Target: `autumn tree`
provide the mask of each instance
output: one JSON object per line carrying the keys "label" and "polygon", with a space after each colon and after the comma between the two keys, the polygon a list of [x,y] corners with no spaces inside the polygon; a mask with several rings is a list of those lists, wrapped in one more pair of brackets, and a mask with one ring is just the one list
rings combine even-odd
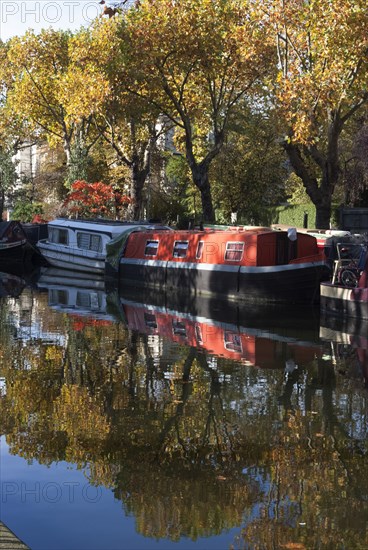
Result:
{"label": "autumn tree", "polygon": [[2,219],[5,203],[6,197],[11,190],[13,189],[17,179],[16,167],[12,159],[12,152],[10,148],[5,146],[0,146],[0,220]]}
{"label": "autumn tree", "polygon": [[338,0],[331,2],[320,0],[260,0],[254,4],[256,9],[264,15],[265,24],[276,45],[279,73],[276,81],[269,84],[274,93],[278,113],[285,125],[284,147],[294,171],[302,180],[306,191],[316,208],[316,228],[329,228],[333,193],[341,175],[339,160],[339,140],[347,123],[368,100],[367,86],[368,82],[367,59],[368,43],[368,18],[366,2],[362,0]]}
{"label": "autumn tree", "polygon": [[69,168],[73,161],[73,152],[75,164],[76,149],[79,152],[80,160],[83,164],[83,158],[93,146],[98,138],[97,134],[92,135],[91,119],[83,117],[76,122],[68,117],[65,102],[65,89],[70,68],[69,45],[71,34],[65,31],[55,31],[49,28],[36,35],[33,31],[28,31],[24,36],[12,38],[8,44],[5,65],[11,76],[8,80],[7,107],[20,118],[27,121],[29,131],[46,138],[51,146],[62,143]]}
{"label": "autumn tree", "polygon": [[8,45],[0,40],[0,221],[2,218],[5,203],[15,186],[17,179],[16,165],[14,157],[21,146],[22,140],[26,138],[29,134],[26,122],[20,118],[9,108],[8,101],[9,90],[12,79],[12,74],[7,63],[8,49]]}
{"label": "autumn tree", "polygon": [[195,184],[200,191],[204,220],[215,221],[215,215],[209,178],[209,168],[213,160],[219,153],[223,145],[232,111],[240,100],[260,83],[269,65],[269,53],[265,27],[258,24],[256,14],[245,1],[241,4],[232,0],[210,2],[203,0],[194,3],[189,0],[178,2],[171,0],[143,0],[138,8],[130,10],[120,27],[125,59],[125,75],[128,91],[134,96],[154,106],[172,122],[183,135],[183,148]]}
{"label": "autumn tree", "polygon": [[127,93],[127,84],[124,69],[125,64],[123,52],[124,48],[118,31],[120,23],[118,17],[110,20],[96,22],[91,28],[82,30],[73,37],[71,50],[73,70],[69,73],[65,94],[68,105],[67,110],[70,117],[77,123],[81,117],[92,118],[95,129],[108,150],[113,163],[127,167],[130,174],[129,192],[131,200],[129,211],[131,218],[138,219],[142,212],[143,190],[150,170],[152,150],[162,130],[156,123],[159,115],[158,109]]}
{"label": "autumn tree", "polygon": [[284,182],[287,176],[287,169],[283,152],[279,145],[276,120],[271,109],[263,106],[262,110],[255,111],[248,105],[241,103],[238,108],[229,127],[228,134],[223,147],[220,153],[213,163],[210,172],[213,185],[213,194],[218,210],[222,216],[222,221],[227,222],[231,219],[231,214],[236,213],[236,222],[256,225],[268,225],[273,223],[272,214],[272,207],[286,199]]}
{"label": "autumn tree", "polygon": [[344,142],[344,159],[343,176],[344,204],[347,206],[364,207],[368,207],[368,127],[367,118],[363,116],[357,120],[352,124],[348,135]]}

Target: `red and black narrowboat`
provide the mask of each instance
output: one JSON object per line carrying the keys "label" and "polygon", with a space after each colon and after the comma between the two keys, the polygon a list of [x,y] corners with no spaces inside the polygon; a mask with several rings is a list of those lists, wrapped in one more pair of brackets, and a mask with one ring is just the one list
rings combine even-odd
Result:
{"label": "red and black narrowboat", "polygon": [[216,230],[158,231],[152,230],[134,231],[119,239],[123,242],[122,252],[116,254],[116,243],[107,246],[107,275],[115,269],[119,279],[119,285],[174,290],[186,293],[206,294],[217,295],[231,299],[280,303],[315,303],[319,301],[319,292],[320,282],[329,278],[329,268],[314,236],[294,231],[275,231],[269,228],[233,228],[224,231]]}

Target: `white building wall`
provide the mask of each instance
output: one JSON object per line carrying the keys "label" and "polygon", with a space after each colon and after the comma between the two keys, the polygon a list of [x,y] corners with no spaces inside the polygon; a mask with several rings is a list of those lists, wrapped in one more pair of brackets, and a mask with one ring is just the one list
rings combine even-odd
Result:
{"label": "white building wall", "polygon": [[18,151],[14,158],[16,165],[17,174],[20,181],[26,179],[31,179],[35,177],[39,170],[40,162],[39,147],[37,144],[29,142],[25,142]]}

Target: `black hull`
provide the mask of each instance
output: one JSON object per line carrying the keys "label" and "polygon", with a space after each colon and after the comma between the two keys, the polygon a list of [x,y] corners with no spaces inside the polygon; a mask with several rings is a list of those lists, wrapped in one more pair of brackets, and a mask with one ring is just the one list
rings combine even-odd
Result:
{"label": "black hull", "polygon": [[299,303],[314,304],[319,303],[319,292],[320,282],[329,278],[329,271],[324,263],[306,264],[299,264],[261,268],[253,267],[249,268],[234,266],[223,266],[203,264],[146,261],[123,258],[120,264],[119,284],[122,288],[128,286],[161,289],[167,291],[178,291],[198,294],[217,295],[225,298],[249,302],[282,303]]}
{"label": "black hull", "polygon": [[8,260],[13,261],[23,261],[27,257],[29,252],[29,248],[27,244],[21,243],[19,245],[6,248],[0,248],[0,262],[4,262]]}

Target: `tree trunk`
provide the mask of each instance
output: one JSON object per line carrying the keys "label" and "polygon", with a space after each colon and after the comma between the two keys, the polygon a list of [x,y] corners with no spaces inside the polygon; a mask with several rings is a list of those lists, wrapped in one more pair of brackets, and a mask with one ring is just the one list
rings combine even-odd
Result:
{"label": "tree trunk", "polygon": [[323,205],[325,204],[316,204],[316,210],[315,227],[319,229],[329,229],[330,227],[331,211],[331,199],[329,203],[330,204]]}
{"label": "tree trunk", "polygon": [[136,128],[135,121],[131,120],[130,124],[131,146],[131,160],[127,159],[123,154],[120,159],[130,167],[131,175],[130,195],[131,203],[128,208],[128,217],[132,220],[139,220],[142,214],[143,198],[143,190],[148,175],[150,171],[152,150],[157,140],[157,136],[154,127],[150,128],[150,135],[146,142],[137,142],[136,135]]}
{"label": "tree trunk", "polygon": [[209,179],[209,168],[212,161],[219,153],[223,145],[224,139],[224,130],[214,130],[214,142],[211,148],[201,162],[197,162],[195,158],[191,122],[187,116],[183,116],[185,135],[186,159],[191,170],[193,182],[199,190],[201,194],[203,220],[204,222],[213,223],[215,222],[215,212],[213,206],[211,189]]}
{"label": "tree trunk", "polygon": [[203,218],[203,222],[214,223],[215,221],[215,212],[213,207],[211,189],[209,180],[208,169],[208,165],[203,163],[191,165],[192,178],[194,183],[200,191],[201,195]]}
{"label": "tree trunk", "polygon": [[[337,171],[330,172],[328,160],[322,154],[315,150],[312,152],[306,149],[302,149],[306,157],[303,157],[301,150],[299,146],[291,143],[285,143],[284,148],[289,158],[291,164],[297,176],[301,178],[306,191],[316,209],[315,227],[319,229],[330,229],[331,210],[333,191],[335,187],[337,176]],[[308,165],[311,159],[315,161],[318,165],[321,173],[321,183],[319,186],[317,178],[313,175]]]}
{"label": "tree trunk", "polygon": [[1,189],[0,192],[0,223],[3,219],[4,208],[5,198],[5,194],[3,189]]}
{"label": "tree trunk", "polygon": [[148,169],[146,168],[140,169],[138,159],[133,160],[131,167],[131,184],[130,193],[131,203],[128,208],[128,217],[132,220],[136,221],[140,219],[142,206],[143,192],[144,185],[148,174]]}
{"label": "tree trunk", "polygon": [[63,146],[66,157],[66,165],[68,169],[70,167],[71,159],[71,145],[70,140],[64,137],[64,142]]}
{"label": "tree trunk", "polygon": [[[338,113],[334,112],[330,114],[326,153],[319,150],[315,144],[307,146],[302,146],[295,144],[290,140],[284,142],[284,148],[289,158],[291,164],[295,172],[301,179],[308,195],[311,199],[316,209],[316,214],[315,227],[319,229],[330,229],[331,210],[333,193],[339,177],[338,150],[338,145],[339,137],[342,131],[343,123]],[[314,174],[316,166],[320,174],[320,186]]]}

